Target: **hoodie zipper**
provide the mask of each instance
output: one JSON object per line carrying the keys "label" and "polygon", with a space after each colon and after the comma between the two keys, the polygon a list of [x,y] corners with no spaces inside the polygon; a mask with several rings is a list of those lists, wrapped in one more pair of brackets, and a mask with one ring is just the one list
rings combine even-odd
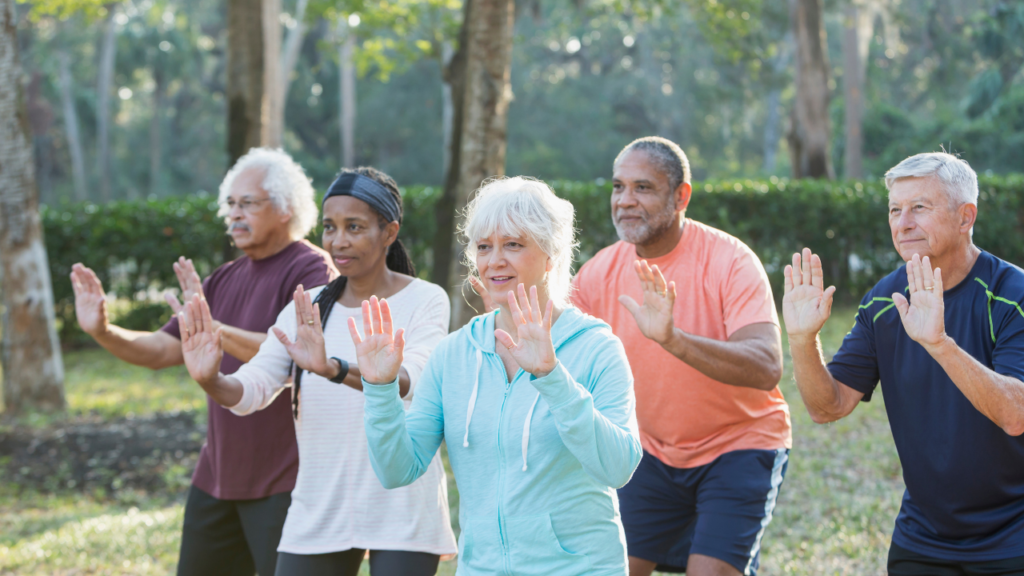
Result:
{"label": "hoodie zipper", "polygon": [[498,479],[498,508],[499,536],[502,547],[504,570],[506,574],[512,574],[507,535],[502,503],[503,503],[505,472],[503,444],[501,429],[504,419],[504,409],[514,381],[519,378],[522,369],[518,370],[510,382],[503,363],[499,356],[498,361],[501,368],[501,373],[506,384],[502,401],[499,411],[498,432],[498,450],[499,454]]}

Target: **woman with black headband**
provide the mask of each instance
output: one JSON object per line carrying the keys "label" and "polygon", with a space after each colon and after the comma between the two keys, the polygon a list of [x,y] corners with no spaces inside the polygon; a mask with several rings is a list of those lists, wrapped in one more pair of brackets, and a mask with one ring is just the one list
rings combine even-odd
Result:
{"label": "woman with black headband", "polygon": [[402,219],[402,200],[394,180],[372,167],[343,171],[327,191],[323,203],[323,248],[330,252],[341,276],[326,286],[306,292],[300,285],[291,304],[282,311],[272,329],[275,338],[267,338],[255,357],[230,377],[216,372],[222,352],[206,306],[199,298],[187,305],[182,346],[189,372],[216,401],[242,417],[268,406],[293,375],[293,406],[299,450],[299,473],[278,551],[277,576],[355,575],[368,549],[372,576],[434,575],[441,555],[457,552],[450,525],[445,476],[439,457],[433,457],[423,478],[399,490],[385,490],[371,468],[364,425],[361,375],[346,324],[348,317],[362,323],[361,302],[375,296],[389,303],[396,327],[404,328],[405,353],[399,376],[400,391],[407,405],[431,350],[447,335],[450,302],[442,288],[414,277],[413,263],[397,238]]}

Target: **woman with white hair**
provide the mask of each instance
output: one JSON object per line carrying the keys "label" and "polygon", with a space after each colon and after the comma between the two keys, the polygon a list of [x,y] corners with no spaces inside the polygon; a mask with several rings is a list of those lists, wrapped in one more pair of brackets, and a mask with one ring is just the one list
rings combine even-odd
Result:
{"label": "woman with white hair", "polygon": [[459,575],[491,574],[542,575],[625,575],[628,557],[614,490],[628,482],[641,457],[631,374],[622,345],[606,325],[569,305],[570,268],[574,239],[572,204],[557,197],[545,183],[523,178],[495,179],[481,188],[469,206],[463,234],[468,242],[467,263],[499,309],[477,317],[441,342],[427,362],[410,409],[404,412],[399,393],[399,372],[407,337],[400,327],[395,333],[391,307],[386,300],[363,301],[363,337],[352,319],[349,323],[364,384],[366,432],[373,468],[385,487],[395,488],[412,483],[426,471],[442,440],[446,438],[451,465],[460,490]]}

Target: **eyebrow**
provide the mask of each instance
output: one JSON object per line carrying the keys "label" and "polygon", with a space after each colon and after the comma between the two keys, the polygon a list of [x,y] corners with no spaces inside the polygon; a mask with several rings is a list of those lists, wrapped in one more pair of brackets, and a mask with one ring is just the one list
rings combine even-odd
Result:
{"label": "eyebrow", "polygon": [[[930,204],[931,201],[924,197],[916,197],[906,201],[909,203],[921,203]],[[889,203],[889,207],[900,204],[890,199]]]}

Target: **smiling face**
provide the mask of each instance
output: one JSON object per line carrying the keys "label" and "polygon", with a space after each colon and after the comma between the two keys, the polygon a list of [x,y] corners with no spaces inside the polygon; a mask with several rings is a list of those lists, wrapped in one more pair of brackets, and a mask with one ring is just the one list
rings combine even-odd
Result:
{"label": "smiling face", "polygon": [[677,217],[679,211],[684,210],[689,198],[689,186],[685,184],[679,187],[686,189],[685,201],[680,205],[682,199],[678,190],[672,190],[668,175],[659,169],[646,152],[635,150],[627,153],[613,166],[613,188],[611,199],[613,223],[619,238],[625,242],[643,246],[654,242],[674,226],[678,226]]}
{"label": "smiling face", "polygon": [[280,211],[275,207],[267,191],[262,188],[262,183],[265,173],[262,169],[250,169],[241,173],[232,181],[230,194],[224,199],[225,204],[230,207],[227,213],[228,233],[238,248],[247,253],[258,251],[262,247],[288,239],[289,233],[288,225],[292,215]]}
{"label": "smiling face", "polygon": [[942,183],[934,177],[906,178],[898,180],[892,185],[889,195],[889,223],[894,246],[905,261],[910,261],[915,253],[923,258],[928,255],[934,263],[961,246],[963,242],[970,243],[970,232],[976,217],[976,208],[972,203],[956,206],[942,187]]}
{"label": "smiling face", "polygon": [[503,307],[507,306],[507,295],[509,291],[516,291],[519,284],[524,284],[527,290],[532,286],[537,286],[541,302],[546,303],[548,298],[545,275],[553,269],[552,261],[536,242],[527,235],[517,236],[495,232],[489,237],[476,240],[476,266],[480,278],[494,301]]}
{"label": "smiling face", "polygon": [[388,248],[397,238],[400,225],[396,222],[388,223],[382,227],[379,215],[365,202],[351,196],[331,196],[323,204],[323,233],[322,238],[323,248],[330,253],[340,274],[352,278],[357,278],[373,272],[386,265],[386,256]]}

